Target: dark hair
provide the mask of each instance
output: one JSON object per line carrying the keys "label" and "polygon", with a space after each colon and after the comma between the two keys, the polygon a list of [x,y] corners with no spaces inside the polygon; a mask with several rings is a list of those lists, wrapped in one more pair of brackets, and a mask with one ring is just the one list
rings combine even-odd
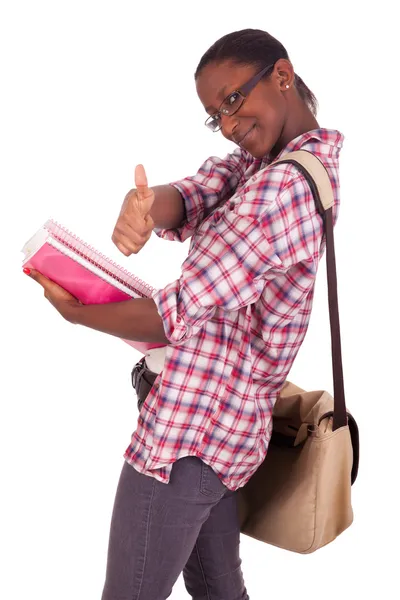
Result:
{"label": "dark hair", "polygon": [[[220,62],[226,60],[231,60],[239,64],[253,65],[260,70],[270,63],[274,63],[281,58],[290,60],[287,52],[284,46],[276,39],[265,31],[254,29],[246,29],[234,32],[224,36],[218,40],[205,52],[198,65],[195,74],[196,80],[202,69],[211,62]],[[316,97],[299,76],[295,73],[295,85],[301,97],[315,116],[318,108],[318,103]],[[266,75],[270,76],[270,72]]]}

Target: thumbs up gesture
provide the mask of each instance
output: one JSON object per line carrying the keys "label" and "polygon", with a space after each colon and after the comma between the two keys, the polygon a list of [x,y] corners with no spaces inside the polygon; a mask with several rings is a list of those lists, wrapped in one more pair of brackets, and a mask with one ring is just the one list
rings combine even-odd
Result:
{"label": "thumbs up gesture", "polygon": [[119,250],[126,256],[133,254],[137,254],[149,239],[154,227],[154,222],[149,213],[154,202],[155,198],[154,192],[148,185],[146,174],[143,165],[138,165],[135,170],[135,181],[136,189],[132,189],[125,197],[119,216],[112,235],[112,240]]}

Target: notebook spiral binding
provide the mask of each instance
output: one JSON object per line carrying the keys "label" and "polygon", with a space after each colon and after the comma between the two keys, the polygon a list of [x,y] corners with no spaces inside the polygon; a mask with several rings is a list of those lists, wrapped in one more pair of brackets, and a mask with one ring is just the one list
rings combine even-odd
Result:
{"label": "notebook spiral binding", "polygon": [[[53,219],[49,219],[43,226],[55,239],[103,271],[109,276],[118,281],[142,297],[151,297],[155,289],[133,275],[127,270],[108,258],[92,246],[86,243],[73,233]],[[121,270],[124,275],[124,279],[120,278]]]}

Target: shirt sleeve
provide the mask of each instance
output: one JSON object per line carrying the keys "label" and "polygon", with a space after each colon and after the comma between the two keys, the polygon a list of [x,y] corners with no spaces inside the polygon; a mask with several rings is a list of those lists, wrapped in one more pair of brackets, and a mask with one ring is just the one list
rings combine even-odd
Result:
{"label": "shirt sleeve", "polygon": [[[259,219],[248,215],[248,200],[256,190],[251,186],[238,203],[218,209],[200,228],[201,238],[182,265],[180,278],[157,291],[152,296],[163,322],[165,334],[171,345],[179,345],[197,334],[207,321],[211,319],[217,310],[236,311],[258,300],[267,282],[288,271],[294,265],[302,261],[305,266],[301,281],[296,282],[299,294],[293,300],[293,309],[299,302],[299,298],[308,292],[315,278],[321,228],[315,209],[309,202],[307,184],[296,179],[277,195],[271,185],[261,186],[256,181],[257,200],[267,208]],[[287,298],[285,303],[290,304],[292,298]]]}
{"label": "shirt sleeve", "polygon": [[184,201],[186,219],[179,228],[171,229],[154,228],[154,232],[160,237],[165,239],[183,242],[192,235],[194,231],[212,211],[217,206],[223,203],[234,193],[239,181],[246,170],[254,160],[249,153],[238,147],[223,159],[213,156],[207,159],[194,176],[190,176],[178,181],[169,183],[181,193]]}
{"label": "shirt sleeve", "polygon": [[[165,333],[171,345],[179,345],[198,333],[205,323],[212,318],[218,307],[227,311],[235,311],[257,300],[264,286],[262,279],[271,277],[282,268],[282,263],[269,243],[259,222],[250,217],[240,216],[229,210],[213,223],[198,246],[188,257],[182,265],[180,278],[153,294],[157,309],[163,320]],[[219,216],[214,214],[213,219]]]}

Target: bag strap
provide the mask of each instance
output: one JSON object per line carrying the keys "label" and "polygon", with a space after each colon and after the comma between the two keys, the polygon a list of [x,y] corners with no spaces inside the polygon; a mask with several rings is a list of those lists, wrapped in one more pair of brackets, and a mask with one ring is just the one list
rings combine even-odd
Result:
{"label": "bag strap", "polygon": [[280,163],[287,163],[295,165],[308,181],[319,213],[322,217],[326,239],[326,251],[327,275],[331,341],[333,374],[334,398],[333,425],[331,429],[335,430],[348,424],[345,400],[339,318],[338,305],[336,265],[334,244],[332,208],[334,204],[334,196],[329,176],[322,162],[313,154],[305,150],[300,150],[286,154],[269,165],[270,166]]}

